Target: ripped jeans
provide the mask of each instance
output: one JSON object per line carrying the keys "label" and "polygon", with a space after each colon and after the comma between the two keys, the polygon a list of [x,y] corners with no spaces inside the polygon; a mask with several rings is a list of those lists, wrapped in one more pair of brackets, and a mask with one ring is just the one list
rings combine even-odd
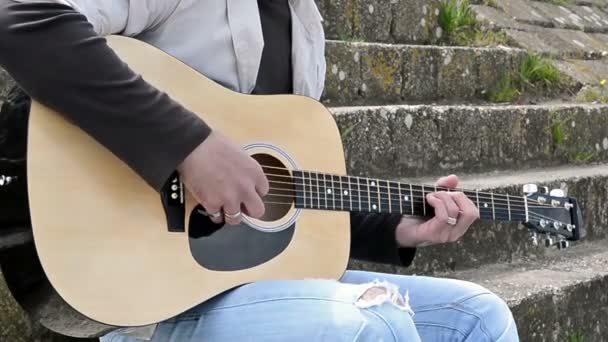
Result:
{"label": "ripped jeans", "polygon": [[[325,280],[267,281],[248,284],[229,291],[172,319],[159,324],[153,337],[153,342],[262,341],[329,341],[333,342],[350,341],[473,341],[477,342],[490,341],[512,342],[518,340],[517,330],[510,310],[502,300],[481,286],[458,280],[396,275],[356,271],[347,271],[340,282]],[[101,342],[137,342],[141,341],[116,332],[102,338]],[[390,293],[398,287],[399,292]]]}

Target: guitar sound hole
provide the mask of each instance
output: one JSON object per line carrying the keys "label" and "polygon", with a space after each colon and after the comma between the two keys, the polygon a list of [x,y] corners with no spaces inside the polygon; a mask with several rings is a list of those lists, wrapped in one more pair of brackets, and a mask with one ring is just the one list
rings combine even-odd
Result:
{"label": "guitar sound hole", "polygon": [[262,167],[268,179],[270,188],[268,195],[263,198],[265,205],[266,212],[260,220],[267,222],[277,221],[287,215],[294,202],[295,196],[295,183],[289,171],[282,162],[273,156],[266,154],[254,154],[252,156]]}

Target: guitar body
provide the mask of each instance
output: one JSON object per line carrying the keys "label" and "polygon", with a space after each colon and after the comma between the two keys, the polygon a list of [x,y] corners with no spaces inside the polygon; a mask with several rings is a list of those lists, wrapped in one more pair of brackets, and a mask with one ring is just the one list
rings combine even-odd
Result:
{"label": "guitar body", "polygon": [[[28,193],[35,246],[42,265],[53,287],[69,305],[92,320],[115,326],[141,326],[165,320],[236,286],[264,279],[339,278],[345,270],[349,253],[350,237],[349,214],[345,212],[300,211],[293,206],[269,206],[263,220],[201,232],[194,226],[197,202],[185,192],[185,232],[170,232],[159,194],[116,157],[85,133],[48,108],[34,102],[31,109],[28,137]],[[317,170],[334,174],[345,174],[345,161],[339,132],[329,112],[318,102],[302,96],[253,96],[236,93],[221,87],[174,58],[142,42],[122,37],[109,37],[108,42],[120,57],[145,79],[203,118],[211,126],[285,174],[294,169]]]}

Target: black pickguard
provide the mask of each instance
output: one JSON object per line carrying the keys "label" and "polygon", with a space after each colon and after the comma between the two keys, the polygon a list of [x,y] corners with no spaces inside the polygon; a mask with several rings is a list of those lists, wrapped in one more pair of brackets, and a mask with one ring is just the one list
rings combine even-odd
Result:
{"label": "black pickguard", "polygon": [[197,206],[190,215],[189,234],[189,243],[192,256],[201,266],[214,271],[236,271],[254,267],[266,262],[283,252],[290,242],[293,236],[295,224],[280,232],[270,233],[262,232],[243,224],[234,226],[214,223],[206,216],[197,212],[203,207]]}

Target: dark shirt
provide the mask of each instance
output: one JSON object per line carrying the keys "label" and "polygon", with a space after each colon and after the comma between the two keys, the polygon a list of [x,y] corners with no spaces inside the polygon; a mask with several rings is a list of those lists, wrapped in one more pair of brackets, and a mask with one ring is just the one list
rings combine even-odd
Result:
{"label": "dark shirt", "polygon": [[[7,70],[27,93],[38,101],[59,112],[110,150],[134,170],[154,188],[160,190],[179,164],[210,134],[211,130],[200,118],[152,86],[131,70],[108,46],[104,38],[97,35],[85,17],[68,6],[51,3],[20,3],[8,0],[0,0],[0,65]],[[259,0],[265,44],[255,93],[265,94],[292,93],[291,49],[291,20],[287,0]],[[394,233],[401,216],[359,213],[351,215],[352,237],[352,257],[373,261],[408,265],[414,257],[415,249],[397,248]]]}
{"label": "dark shirt", "polygon": [[264,40],[264,46],[254,94],[288,94],[293,92],[293,83],[291,59],[291,18],[288,0],[258,0],[258,4],[259,8]]}

